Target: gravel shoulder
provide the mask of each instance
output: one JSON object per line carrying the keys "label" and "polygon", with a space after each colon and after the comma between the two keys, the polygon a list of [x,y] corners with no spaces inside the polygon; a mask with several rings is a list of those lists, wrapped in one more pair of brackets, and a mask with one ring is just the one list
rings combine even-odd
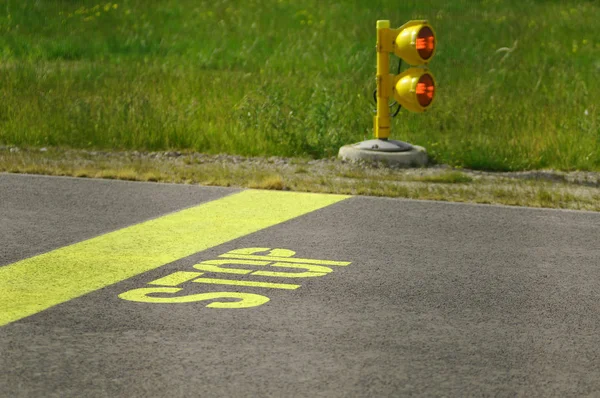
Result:
{"label": "gravel shoulder", "polygon": [[0,146],[0,172],[38,174],[95,178],[101,178],[266,189],[392,197],[431,200],[600,211],[600,172],[564,172],[549,170],[497,173],[453,168],[443,165],[414,169],[395,169],[376,164],[355,164],[332,158],[318,160],[272,157],[266,158],[179,152],[93,151],[53,148],[21,148]]}

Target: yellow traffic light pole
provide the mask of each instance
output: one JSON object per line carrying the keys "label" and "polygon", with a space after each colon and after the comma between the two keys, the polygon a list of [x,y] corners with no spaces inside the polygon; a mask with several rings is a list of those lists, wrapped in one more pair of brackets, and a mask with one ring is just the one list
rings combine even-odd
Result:
{"label": "yellow traffic light pole", "polygon": [[379,20],[377,23],[377,80],[377,113],[374,117],[374,130],[376,139],[389,139],[391,122],[389,107],[389,99],[391,95],[391,76],[389,72],[390,56],[390,52],[386,45],[391,42],[388,37],[389,36],[390,20]]}
{"label": "yellow traffic light pole", "polygon": [[[395,53],[410,64],[426,64],[434,54],[435,46],[435,35],[432,28],[426,21],[420,20],[409,21],[397,29],[390,29],[390,20],[377,20],[377,114],[374,118],[374,128],[375,138],[386,140],[390,137],[391,121],[389,106],[389,100],[392,96],[407,109],[416,112],[424,112],[433,98],[433,91],[435,83],[433,77],[426,69],[412,68],[397,76],[390,74],[390,53]],[[421,104],[415,100],[417,95],[429,94],[420,92],[417,86],[424,74],[430,83],[427,89],[431,90],[428,102]],[[427,35],[420,38],[419,33],[427,29]],[[408,94],[410,101],[405,101],[402,96]]]}
{"label": "yellow traffic light pole", "polygon": [[[389,138],[391,133],[390,99],[394,100],[400,107],[412,112],[425,112],[431,105],[435,95],[435,80],[426,67],[435,53],[436,39],[433,29],[426,20],[410,20],[399,28],[391,29],[389,20],[379,20],[376,25],[377,31],[376,56],[377,54],[376,91],[377,112],[373,119],[375,139],[341,147],[338,156],[343,159],[375,161],[406,166],[421,166],[427,164],[427,156],[425,148]],[[390,74],[390,56],[391,52],[411,66],[403,72],[396,75]],[[411,67],[416,65],[422,67]]]}

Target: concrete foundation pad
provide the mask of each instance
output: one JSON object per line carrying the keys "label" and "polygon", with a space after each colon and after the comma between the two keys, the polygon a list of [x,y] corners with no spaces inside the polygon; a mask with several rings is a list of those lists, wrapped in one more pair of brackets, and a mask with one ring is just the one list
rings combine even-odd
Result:
{"label": "concrete foundation pad", "polygon": [[369,140],[364,142],[344,146],[339,150],[338,157],[345,160],[354,161],[378,162],[385,163],[391,166],[410,167],[422,167],[427,165],[428,159],[426,149],[422,147],[405,143],[400,141],[386,140]]}

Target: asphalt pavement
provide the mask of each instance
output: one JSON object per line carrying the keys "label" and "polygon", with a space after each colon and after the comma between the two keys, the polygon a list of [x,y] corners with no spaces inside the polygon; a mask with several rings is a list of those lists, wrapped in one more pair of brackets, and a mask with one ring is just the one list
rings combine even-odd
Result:
{"label": "asphalt pavement", "polygon": [[40,176],[0,174],[0,397],[302,397],[495,396],[600,396],[600,213],[360,197]]}

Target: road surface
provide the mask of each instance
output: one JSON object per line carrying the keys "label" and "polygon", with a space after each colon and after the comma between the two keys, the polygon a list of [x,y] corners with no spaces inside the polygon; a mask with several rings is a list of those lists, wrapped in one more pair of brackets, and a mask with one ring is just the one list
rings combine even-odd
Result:
{"label": "road surface", "polygon": [[165,396],[188,397],[507,396],[600,396],[600,214],[596,213],[346,196],[22,175],[0,174],[0,395],[7,397],[134,397]]}

